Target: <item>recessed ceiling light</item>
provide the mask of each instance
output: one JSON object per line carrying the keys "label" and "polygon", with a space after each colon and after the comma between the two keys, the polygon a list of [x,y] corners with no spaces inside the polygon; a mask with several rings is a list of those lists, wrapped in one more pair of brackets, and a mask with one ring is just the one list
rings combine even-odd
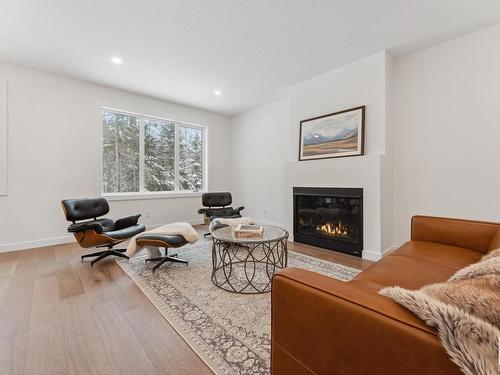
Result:
{"label": "recessed ceiling light", "polygon": [[214,90],[213,94],[216,96],[221,96],[222,92],[220,90],[216,89],[217,90]]}
{"label": "recessed ceiling light", "polygon": [[123,63],[122,59],[119,57],[112,57],[111,60],[113,63],[119,65]]}

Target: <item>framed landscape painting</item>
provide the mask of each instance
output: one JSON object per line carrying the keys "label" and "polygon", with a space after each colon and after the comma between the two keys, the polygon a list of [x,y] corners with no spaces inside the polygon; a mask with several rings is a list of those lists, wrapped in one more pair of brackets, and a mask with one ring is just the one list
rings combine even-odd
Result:
{"label": "framed landscape painting", "polygon": [[363,155],[364,149],[364,136],[365,106],[361,106],[309,119],[300,122],[300,132],[299,161],[307,160],[342,157]]}

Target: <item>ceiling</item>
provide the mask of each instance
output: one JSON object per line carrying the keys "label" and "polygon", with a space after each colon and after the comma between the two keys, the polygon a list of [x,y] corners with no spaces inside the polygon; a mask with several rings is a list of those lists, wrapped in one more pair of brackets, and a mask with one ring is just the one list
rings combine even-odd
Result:
{"label": "ceiling", "polygon": [[[283,96],[289,87],[348,63],[385,49],[397,57],[500,21],[500,1],[494,0],[179,0],[0,0],[0,60],[33,68],[230,115],[241,112]],[[115,56],[121,57],[124,63],[116,66],[109,60]],[[213,95],[215,89],[221,90],[222,96]]]}

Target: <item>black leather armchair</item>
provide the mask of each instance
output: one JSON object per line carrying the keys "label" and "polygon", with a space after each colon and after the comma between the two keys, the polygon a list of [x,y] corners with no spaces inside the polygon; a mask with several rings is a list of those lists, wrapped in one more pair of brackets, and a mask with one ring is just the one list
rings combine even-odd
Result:
{"label": "black leather armchair", "polygon": [[[198,214],[203,214],[211,221],[216,218],[237,218],[241,217],[240,212],[245,208],[242,206],[235,208],[229,206],[232,204],[232,197],[231,193],[227,192],[213,192],[211,193],[206,193],[202,194],[202,205],[206,208],[202,208],[198,210]],[[205,236],[209,235],[208,232]]]}
{"label": "black leather armchair", "polygon": [[244,205],[237,208],[230,207],[226,207],[232,205],[232,198],[231,193],[227,192],[215,192],[213,193],[204,193],[202,196],[202,205],[207,208],[202,208],[198,210],[198,214],[204,214],[210,221],[216,218],[237,218],[241,217],[240,212],[244,209]]}
{"label": "black leather armchair", "polygon": [[107,247],[107,250],[84,255],[82,256],[82,260],[87,257],[98,257],[92,261],[90,265],[111,255],[128,258],[123,252],[127,249],[114,249],[114,246],[146,230],[143,224],[138,224],[139,214],[119,219],[115,221],[107,218],[97,218],[109,213],[109,205],[105,198],[85,198],[81,199],[66,199],[61,202],[67,220],[72,222],[68,228],[68,232],[72,233],[82,248],[97,247]]}

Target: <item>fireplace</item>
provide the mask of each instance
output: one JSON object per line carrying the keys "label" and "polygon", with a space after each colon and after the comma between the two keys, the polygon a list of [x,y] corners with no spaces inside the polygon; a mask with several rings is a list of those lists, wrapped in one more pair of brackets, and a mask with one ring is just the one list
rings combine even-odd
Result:
{"label": "fireplace", "polygon": [[294,241],[354,255],[361,256],[363,245],[363,188],[325,188],[293,187],[294,224]]}

